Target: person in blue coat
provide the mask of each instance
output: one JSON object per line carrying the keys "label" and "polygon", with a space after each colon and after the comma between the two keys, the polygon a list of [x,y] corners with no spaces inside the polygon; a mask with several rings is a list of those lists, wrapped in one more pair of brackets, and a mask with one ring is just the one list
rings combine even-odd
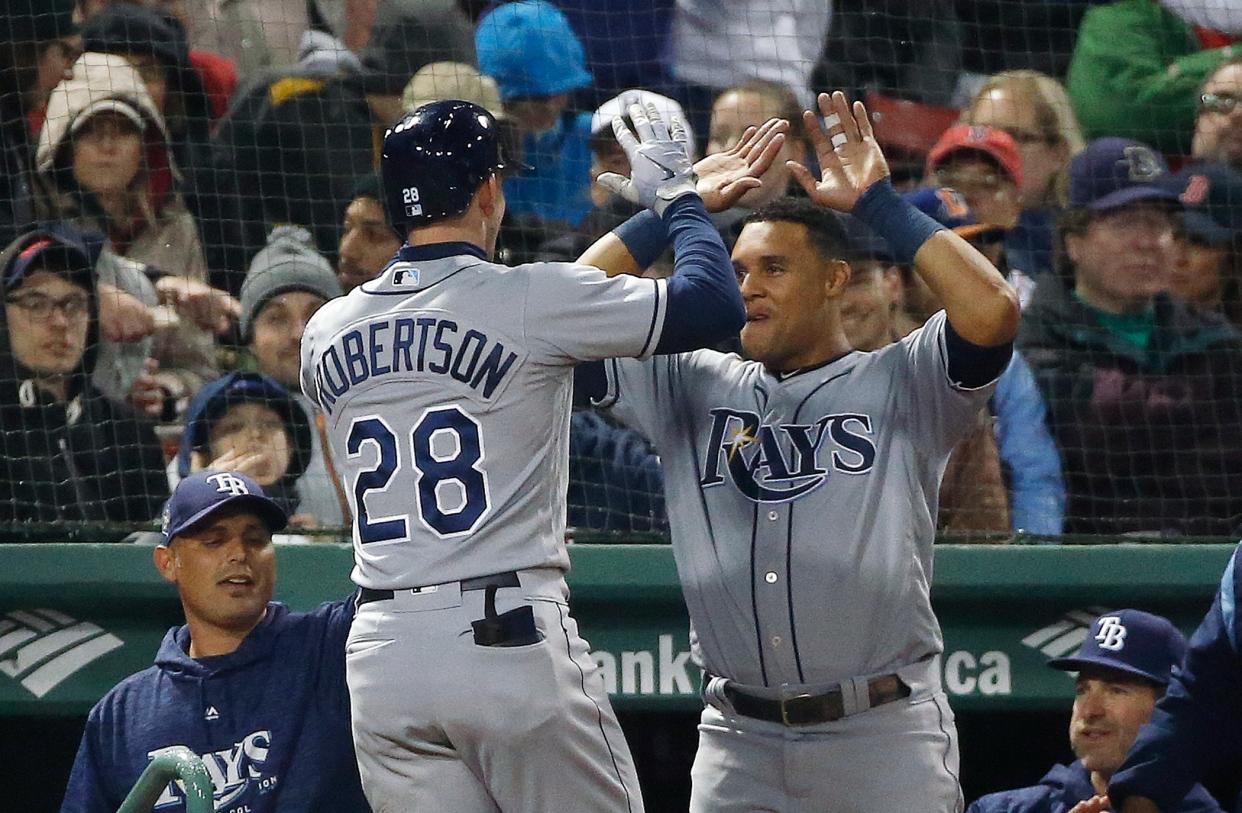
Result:
{"label": "person in blue coat", "polygon": [[[236,471],[201,471],[183,479],[165,507],[162,538],[153,555],[159,574],[176,585],[188,624],[168,630],[153,666],[123,680],[92,708],[67,787],[61,813],[113,813],[151,760],[168,749],[183,745],[201,757],[214,786],[216,811],[353,813],[370,810],[362,794],[351,735],[348,694],[345,681],[345,643],[355,608],[351,600],[328,603],[309,613],[294,612],[272,599],[275,579],[275,557],[271,536],[286,526],[286,513],[254,480]],[[185,810],[183,790],[173,781],[163,791],[153,809],[159,813]]]}
{"label": "person in blue coat", "polygon": [[[1198,777],[1207,773],[1232,770],[1234,776],[1242,774],[1242,631],[1242,617],[1238,613],[1237,598],[1242,595],[1242,545],[1238,546],[1226,567],[1214,602],[1190,641],[1184,665],[1173,674],[1170,685],[1119,771],[1113,776],[1108,795],[1113,804],[1111,809],[1123,813],[1155,813],[1172,809],[1169,799],[1175,799]],[[1242,813],[1242,798],[1238,798],[1236,810]]]}
{"label": "person in blue coat", "polygon": [[[1076,656],[1051,660],[1048,665],[1059,670],[1077,672],[1076,689],[1069,730],[1071,747],[1078,759],[1069,765],[1056,765],[1035,786],[990,794],[978,799],[967,809],[967,813],[1083,813],[1100,811],[1099,800],[1170,681],[1186,650],[1186,640],[1167,619],[1134,609],[1123,609],[1096,617]],[[1220,813],[1220,807],[1201,786],[1188,784],[1166,810],[1178,813]]]}

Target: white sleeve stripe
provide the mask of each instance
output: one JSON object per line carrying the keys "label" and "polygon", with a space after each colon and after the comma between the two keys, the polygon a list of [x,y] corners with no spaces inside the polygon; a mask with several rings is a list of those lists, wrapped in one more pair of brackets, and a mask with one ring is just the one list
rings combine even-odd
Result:
{"label": "white sleeve stripe", "polygon": [[654,305],[648,335],[637,358],[644,359],[653,354],[662,334],[666,311],[667,299],[666,280],[652,280],[655,287]]}

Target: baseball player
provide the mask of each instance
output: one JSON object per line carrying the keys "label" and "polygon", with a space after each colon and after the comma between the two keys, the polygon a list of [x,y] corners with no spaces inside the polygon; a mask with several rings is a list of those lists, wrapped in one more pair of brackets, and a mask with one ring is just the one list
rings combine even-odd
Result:
{"label": "baseball player", "polygon": [[[1198,778],[1210,773],[1232,772],[1233,777],[1242,775],[1242,660],[1242,616],[1238,612],[1237,598],[1242,594],[1242,545],[1238,546],[1225,570],[1215,600],[1190,641],[1184,664],[1171,677],[1168,691],[1156,706],[1149,725],[1143,728],[1125,762],[1113,777],[1103,804],[1084,813],[1110,809],[1124,813],[1155,813],[1172,810]],[[1242,797],[1236,808],[1242,812]]]}
{"label": "baseball player", "polygon": [[[643,808],[632,760],[608,701],[601,674],[568,611],[564,541],[572,371],[578,361],[681,352],[720,340],[741,327],[743,311],[727,253],[705,213],[677,123],[671,134],[653,109],[630,108],[636,136],[618,119],[613,127],[630,160],[631,176],[616,183],[652,212],[637,218],[671,232],[676,272],[667,281],[607,276],[597,268],[556,262],[507,267],[489,262],[506,205],[500,180],[514,166],[503,153],[492,114],[466,101],[444,101],[423,106],[395,125],[384,137],[382,172],[391,223],[407,231],[407,242],[384,273],[323,307],[308,324],[302,343],[302,389],[324,409],[330,441],[354,512],[355,581],[362,589],[346,656],[354,732],[364,789],[375,811],[639,811]],[[760,182],[738,178],[738,188]]]}
{"label": "baseball player", "polygon": [[[1069,765],[1056,765],[1034,786],[985,795],[971,804],[966,813],[1085,813],[1098,803],[1098,797],[1123,761],[1142,725],[1149,720],[1155,703],[1165,692],[1174,669],[1180,665],[1186,649],[1185,637],[1168,619],[1137,610],[1125,608],[1096,617],[1085,640],[1075,656],[1048,661],[1051,668],[1075,673],[1075,697],[1069,727],[1070,743],[1077,759]],[[1169,809],[1178,813],[1221,813],[1221,808],[1203,787],[1196,785]]]}
{"label": "baseball player", "polygon": [[[646,360],[613,360],[584,368],[580,384],[655,443],[662,456],[675,556],[691,618],[693,652],[706,673],[699,747],[692,773],[691,811],[960,811],[954,719],[940,686],[941,634],[929,600],[938,487],[949,452],[973,424],[1010,356],[1018,318],[1016,295],[994,267],[964,241],[907,204],[894,192],[863,106],[839,93],[818,96],[829,130],[809,111],[803,115],[823,171],[818,181],[800,163],[789,166],[812,200],[779,202],[750,215],[731,254],[748,314],[741,338],[747,359],[707,350]],[[904,339],[874,353],[852,351],[841,328],[840,296],[849,279],[845,236],[832,209],[852,212],[882,235],[943,301],[946,309]]]}

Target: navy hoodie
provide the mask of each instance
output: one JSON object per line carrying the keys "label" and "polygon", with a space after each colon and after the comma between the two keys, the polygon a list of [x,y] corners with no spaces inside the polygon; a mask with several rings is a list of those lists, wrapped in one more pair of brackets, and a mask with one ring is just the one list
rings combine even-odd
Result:
{"label": "navy hoodie", "polygon": [[[1080,760],[1068,765],[1055,765],[1041,780],[1037,786],[989,794],[977,800],[967,809],[967,813],[1066,813],[1078,803],[1096,795],[1089,773]],[[1195,785],[1177,806],[1168,808],[1171,813],[1221,813],[1221,808],[1203,787]]]}
{"label": "navy hoodie", "polygon": [[[1148,724],[1142,728],[1127,758],[1110,783],[1110,798],[1119,802],[1131,796],[1146,796],[1164,809],[1170,798],[1175,799],[1197,777],[1214,772],[1242,773],[1242,616],[1237,603],[1242,594],[1242,545],[1238,546],[1227,566],[1211,608],[1191,638],[1183,665],[1174,670],[1168,690],[1158,703]],[[1242,813],[1242,795],[1235,804],[1238,813]]]}
{"label": "navy hoodie", "polygon": [[[291,612],[283,603],[269,603],[265,617],[232,654],[195,659],[188,656],[189,627],[171,628],[163,640],[154,666],[125,679],[100,700],[91,711],[69,781],[62,813],[114,813],[152,757],[164,749],[182,744],[201,756],[214,784],[215,810],[233,813],[274,813],[280,811],[351,813],[369,810],[363,797],[352,745],[344,650],[354,608],[352,601],[326,603],[310,613]],[[158,813],[184,810],[184,800],[175,783],[170,783],[153,808]]]}

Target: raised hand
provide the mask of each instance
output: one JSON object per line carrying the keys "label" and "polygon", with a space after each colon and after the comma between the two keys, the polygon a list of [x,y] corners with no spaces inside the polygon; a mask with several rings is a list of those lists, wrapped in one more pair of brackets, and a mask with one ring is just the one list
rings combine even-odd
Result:
{"label": "raised hand", "polygon": [[626,153],[631,169],[629,179],[615,173],[603,173],[596,179],[598,183],[633,203],[652,209],[660,215],[671,201],[685,194],[696,192],[693,166],[689,160],[684,126],[675,116],[667,127],[653,104],[630,106],[629,114],[638,136],[631,132],[621,117],[613,118],[613,128],[616,139]]}
{"label": "raised hand", "polygon": [[239,318],[241,313],[241,303],[226,292],[212,287],[201,281],[175,276],[164,276],[156,281],[155,286],[162,302],[172,306],[179,314],[193,322],[201,329],[219,334],[226,333],[231,324]]}
{"label": "raised hand", "polygon": [[818,97],[819,109],[829,127],[826,133],[818,116],[809,110],[803,113],[805,127],[814,148],[821,172],[818,182],[808,168],[794,161],[786,162],[793,175],[815,203],[848,213],[867,188],[890,174],[881,149],[875,139],[866,109],[861,102],[855,101],[851,107],[843,93],[837,90],[834,94],[820,93]]}
{"label": "raised hand", "polygon": [[733,206],[748,191],[762,186],[761,175],[769,169],[785,142],[790,125],[787,120],[772,118],[759,127],[748,127],[739,142],[729,149],[706,156],[692,167],[698,177],[696,188],[707,209],[713,212],[723,211]]}

